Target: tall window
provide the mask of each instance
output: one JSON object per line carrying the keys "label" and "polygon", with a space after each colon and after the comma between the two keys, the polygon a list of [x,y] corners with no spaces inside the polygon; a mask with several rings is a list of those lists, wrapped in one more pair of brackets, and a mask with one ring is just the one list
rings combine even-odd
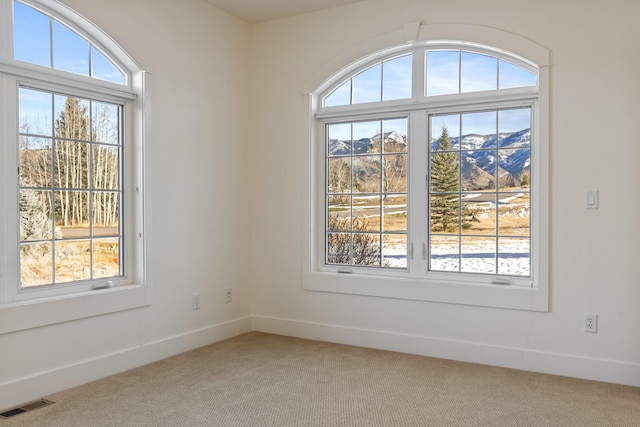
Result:
{"label": "tall window", "polygon": [[24,87],[19,88],[19,142],[20,174],[19,178],[20,220],[20,287],[39,286],[122,276],[123,269],[120,249],[122,245],[121,217],[122,179],[120,170],[122,141],[121,126],[122,106]]}
{"label": "tall window", "polygon": [[4,203],[0,215],[4,227],[0,236],[3,250],[0,262],[0,303],[63,296],[83,293],[89,290],[142,284],[144,276],[143,213],[143,113],[141,99],[144,80],[142,70],[109,37],[57,2],[46,0],[0,0],[1,16],[11,16],[11,25],[1,28],[4,43],[0,45],[0,79],[3,95],[0,111],[6,124],[0,135],[3,150],[1,179]]}
{"label": "tall window", "polygon": [[[388,56],[378,52],[368,64],[363,59],[343,77],[322,85],[314,115],[319,138],[312,138],[311,164],[320,164],[316,161],[321,146],[324,167],[314,169],[311,181],[323,196],[312,196],[312,215],[321,227],[309,227],[311,242],[311,273],[305,287],[312,289],[399,296],[391,288],[410,280],[411,289],[427,286],[486,285],[507,288],[538,289],[544,279],[546,262],[540,249],[546,246],[546,206],[540,202],[545,198],[546,140],[539,119],[541,93],[546,110],[546,91],[540,91],[540,65],[516,55],[481,44],[429,43],[407,46],[405,52],[397,48]],[[340,276],[340,281],[326,286],[317,283],[329,283],[326,273],[352,273]],[[366,282],[358,279],[369,276],[370,293]]]}

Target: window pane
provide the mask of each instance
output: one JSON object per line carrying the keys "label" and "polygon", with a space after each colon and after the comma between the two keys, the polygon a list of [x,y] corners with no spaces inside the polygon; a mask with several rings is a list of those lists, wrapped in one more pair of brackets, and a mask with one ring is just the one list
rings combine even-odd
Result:
{"label": "window pane", "polygon": [[482,192],[480,193],[473,193],[466,195],[463,200],[463,234],[484,235],[496,236],[496,197],[495,192]]}
{"label": "window pane", "polygon": [[55,283],[65,283],[75,281],[91,279],[91,240],[73,240],[71,241],[57,241],[54,246],[55,254]]}
{"label": "window pane", "polygon": [[50,239],[53,231],[52,226],[51,192],[47,191],[23,189],[20,192],[20,238],[21,242],[45,240]]}
{"label": "window pane", "polygon": [[368,193],[377,192],[381,192],[381,173],[380,156],[359,156],[353,158],[353,191],[361,193],[363,192]]}
{"label": "window pane", "polygon": [[463,93],[487,90],[497,90],[497,85],[498,67],[497,58],[479,54],[467,52],[462,52],[461,57],[461,92]]}
{"label": "window pane", "polygon": [[28,243],[20,245],[20,284],[21,288],[51,284],[53,283],[52,266],[52,258],[53,252],[51,243]]}
{"label": "window pane", "polygon": [[499,88],[501,89],[518,87],[535,86],[537,82],[537,79],[535,74],[523,68],[517,66],[506,61],[500,60],[499,63]]}
{"label": "window pane", "polygon": [[385,193],[407,193],[407,154],[402,155],[385,155],[383,158],[383,187],[382,191]]}
{"label": "window pane", "polygon": [[[407,194],[407,151],[406,134],[408,118],[372,120],[327,125],[327,166],[326,201],[327,263],[375,267],[406,268]],[[382,146],[392,154],[382,154]],[[383,262],[383,252],[390,257]],[[382,235],[384,226],[386,235]]]}
{"label": "window pane", "polygon": [[327,233],[327,263],[333,264],[351,265],[351,233]]}
{"label": "window pane", "polygon": [[327,107],[346,105],[351,105],[351,78],[336,89],[324,99],[324,106]]}
{"label": "window pane", "polygon": [[359,233],[353,233],[353,248],[352,257],[354,265],[367,266],[381,266],[381,247],[380,236],[379,234]]}
{"label": "window pane", "polygon": [[530,239],[500,238],[498,248],[498,274],[510,275],[527,277],[530,276]]}
{"label": "window pane", "polygon": [[327,229],[330,231],[351,231],[351,197],[347,195],[341,195],[339,196],[328,196],[327,205],[327,214],[328,220]]}
{"label": "window pane", "polygon": [[371,195],[353,196],[353,203],[352,211],[353,219],[353,227],[354,231],[369,232],[380,232],[381,230],[380,216],[381,208],[381,198],[379,194],[375,194]]}
{"label": "window pane", "polygon": [[90,141],[89,101],[62,95],[54,95],[55,137],[73,140]]}
{"label": "window pane", "polygon": [[62,230],[62,238],[69,239],[82,238],[86,238],[90,237],[89,219],[89,193],[85,191],[61,191],[55,191],[54,199],[55,217],[55,226]]}
{"label": "window pane", "polygon": [[50,93],[24,88],[19,88],[19,122],[20,132],[26,134],[48,136],[52,136],[52,96]]}
{"label": "window pane", "polygon": [[52,140],[48,138],[40,138],[20,136],[19,141],[20,169],[20,187],[34,187],[45,188],[51,186],[51,154]]}
{"label": "window pane", "polygon": [[120,84],[126,83],[125,80],[124,75],[118,68],[93,46],[91,46],[91,76],[100,79]]}
{"label": "window pane", "polygon": [[378,64],[360,73],[353,78],[353,104],[372,102],[381,102],[382,84],[382,68],[381,64]]}
{"label": "window pane", "polygon": [[53,35],[53,68],[87,76],[89,76],[89,43],[76,33],[60,23],[56,21],[52,21]]}
{"label": "window pane", "polygon": [[328,159],[327,184],[327,193],[349,193],[351,190],[351,166],[350,157],[345,158],[332,158]]}
{"label": "window pane", "polygon": [[19,2],[14,2],[14,58],[23,61],[47,67],[51,67],[51,52],[50,21],[49,17]]}
{"label": "window pane", "polygon": [[460,90],[459,86],[460,64],[460,51],[439,51],[427,51],[426,56],[426,96],[449,94],[457,94]]}
{"label": "window pane", "polygon": [[56,20],[22,3],[14,1],[14,58],[23,61],[34,64],[121,84],[126,84],[125,75],[104,55],[83,37]]}
{"label": "window pane", "polygon": [[90,179],[90,172],[88,158],[88,144],[83,142],[67,141],[58,140],[55,144],[54,155],[54,186],[58,188],[69,189],[80,189],[89,187]]}
{"label": "window pane", "polygon": [[407,55],[383,62],[383,101],[410,98],[412,94],[412,55]]}
{"label": "window pane", "polygon": [[376,121],[357,122],[353,123],[353,154],[380,153],[381,148],[380,146],[381,124],[381,120],[374,120]]}
{"label": "window pane", "polygon": [[97,279],[102,278],[118,276],[121,274],[119,250],[119,239],[115,238],[110,239],[97,239],[93,241],[93,279]]}
{"label": "window pane", "polygon": [[460,265],[461,271],[462,272],[492,274],[496,274],[496,239],[484,237],[461,237],[461,261]]}
{"label": "window pane", "polygon": [[345,124],[333,124],[327,125],[327,136],[328,142],[327,146],[328,154],[331,156],[347,155],[351,154],[351,123],[347,123]]}
{"label": "window pane", "polygon": [[[21,279],[24,286],[55,284],[123,274],[120,256],[121,228],[120,153],[121,139],[119,128],[120,106],[106,103],[20,88],[20,116],[28,123],[31,105],[39,105],[40,114],[54,118],[53,138],[33,137],[23,133],[19,134],[21,222],[21,242],[46,241],[46,246],[23,245],[21,252]],[[104,140],[110,144],[90,142],[92,133],[94,139]],[[33,99],[40,99],[40,104],[34,103]]]}
{"label": "window pane", "polygon": [[399,195],[397,196],[388,196],[383,199],[383,207],[382,211],[383,215],[383,231],[388,232],[401,232],[406,233],[407,229],[407,195]]}
{"label": "window pane", "polygon": [[[445,253],[441,247],[450,242],[445,239],[446,234],[460,236],[460,271],[472,273],[497,274],[499,253],[497,243],[502,236],[521,236],[519,243],[530,238],[530,130],[531,108],[521,108],[431,117],[431,132],[437,131],[433,123],[448,123],[454,129],[458,116],[462,137],[460,143],[449,135],[445,126],[437,139],[431,136],[430,226],[433,269],[440,271],[451,271],[453,254]],[[461,168],[457,168],[457,156],[459,156]],[[518,267],[522,271],[529,271],[522,267]],[[453,146],[461,148],[459,152]]]}
{"label": "window pane", "polygon": [[119,151],[118,147],[108,146],[93,145],[92,154],[92,188],[97,190],[100,189],[109,189],[113,190],[119,188]]}
{"label": "window pane", "polygon": [[[531,125],[531,108],[521,108],[517,109],[502,110],[498,112],[498,130],[499,134],[512,133],[530,129]],[[530,133],[527,137],[528,142],[530,138]]]}
{"label": "window pane", "polygon": [[383,267],[396,268],[400,268],[407,269],[407,238],[406,234],[389,234],[383,235],[382,262]]}
{"label": "window pane", "polygon": [[437,151],[432,154],[430,162],[431,166],[430,175],[430,191],[433,193],[457,193],[460,188],[458,154],[451,151],[440,151],[450,149],[450,146],[446,138],[440,138],[437,142]]}
{"label": "window pane", "polygon": [[493,141],[482,140],[481,142],[485,148],[488,148],[491,142],[495,148],[495,140],[497,129],[497,113],[494,111],[487,111],[489,112],[470,113],[461,115],[462,133],[463,136],[483,136],[493,138]]}
{"label": "window pane", "polygon": [[458,272],[460,268],[460,238],[457,236],[452,236],[432,235],[430,239],[430,264],[429,269],[435,271],[439,271]]}
{"label": "window pane", "polygon": [[384,153],[407,153],[407,144],[408,140],[407,136],[408,132],[407,131],[408,121],[405,117],[400,119],[393,119],[383,120],[382,122],[384,138],[384,148],[383,146]]}
{"label": "window pane", "polygon": [[518,193],[498,193],[499,205],[499,214],[498,223],[499,227],[498,234],[501,236],[517,236],[530,237],[530,194],[527,192],[522,192]]}
{"label": "window pane", "polygon": [[458,194],[446,194],[436,195],[432,193],[430,200],[430,214],[431,232],[444,234],[451,233],[459,233],[460,217],[460,202]]}
{"label": "window pane", "polygon": [[[487,149],[463,151],[461,154],[462,158],[461,183],[462,187],[462,191],[480,191],[494,189],[496,180],[495,173],[496,153],[495,149]],[[468,147],[473,147],[486,145],[494,145],[494,139],[489,139],[488,143],[484,142],[489,138],[467,137],[463,142],[463,146]]]}
{"label": "window pane", "polygon": [[118,144],[120,139],[119,136],[119,115],[120,107],[114,104],[110,104],[92,101],[91,103],[92,127],[92,141],[100,142],[108,144]]}
{"label": "window pane", "polygon": [[118,236],[119,214],[119,192],[113,192],[101,191],[99,192],[94,192],[92,196],[91,204],[92,216],[93,236]]}

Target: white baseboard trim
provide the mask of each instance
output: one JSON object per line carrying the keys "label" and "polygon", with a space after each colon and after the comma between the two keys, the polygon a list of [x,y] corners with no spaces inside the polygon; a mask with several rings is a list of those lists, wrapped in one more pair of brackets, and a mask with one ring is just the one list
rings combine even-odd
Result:
{"label": "white baseboard trim", "polygon": [[173,336],[91,359],[78,362],[48,371],[38,372],[32,375],[0,384],[0,410],[37,399],[47,395],[151,363],[159,360],[251,331],[251,315],[241,318]]}
{"label": "white baseboard trim", "polygon": [[521,370],[640,387],[640,364],[593,358],[577,355],[553,353],[529,349],[484,344],[478,342],[462,341],[349,327],[264,316],[254,316],[252,329],[256,331],[316,340],[406,353]]}
{"label": "white baseboard trim", "polygon": [[386,350],[543,373],[640,387],[640,364],[593,358],[576,355],[552,353],[535,350],[485,344],[476,342],[460,341],[319,323],[264,316],[248,316],[181,334],[57,368],[49,371],[37,372],[32,375],[0,384],[0,410],[37,399],[69,388],[132,369],[187,351],[252,331],[269,333],[356,346]]}

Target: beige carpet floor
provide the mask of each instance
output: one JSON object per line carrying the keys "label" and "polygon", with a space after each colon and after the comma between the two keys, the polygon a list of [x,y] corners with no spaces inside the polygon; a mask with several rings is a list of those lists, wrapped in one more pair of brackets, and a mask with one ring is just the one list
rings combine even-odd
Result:
{"label": "beige carpet floor", "polygon": [[640,426],[640,389],[636,388],[404,354],[252,332],[91,383],[46,397],[55,404],[0,421],[0,426],[375,426]]}

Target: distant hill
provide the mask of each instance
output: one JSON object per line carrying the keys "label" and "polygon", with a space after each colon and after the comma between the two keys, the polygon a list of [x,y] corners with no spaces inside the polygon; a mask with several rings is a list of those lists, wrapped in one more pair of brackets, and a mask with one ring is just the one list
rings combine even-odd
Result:
{"label": "distant hill", "polygon": [[[502,133],[498,135],[499,149],[496,156],[496,135],[480,135],[474,134],[464,135],[461,139],[457,137],[451,139],[452,149],[457,151],[461,148],[462,175],[464,190],[478,190],[490,188],[494,188],[496,169],[500,180],[513,179],[513,184],[519,185],[522,178],[530,173],[530,151],[531,133],[529,128],[511,133]],[[380,134],[368,138],[364,138],[354,141],[333,139],[329,141],[329,155],[349,155],[353,146],[353,155],[360,155],[380,152]],[[407,144],[406,136],[393,132],[384,134],[385,141],[391,141],[397,145]],[[437,140],[433,139],[431,143],[431,151],[437,150]]]}

